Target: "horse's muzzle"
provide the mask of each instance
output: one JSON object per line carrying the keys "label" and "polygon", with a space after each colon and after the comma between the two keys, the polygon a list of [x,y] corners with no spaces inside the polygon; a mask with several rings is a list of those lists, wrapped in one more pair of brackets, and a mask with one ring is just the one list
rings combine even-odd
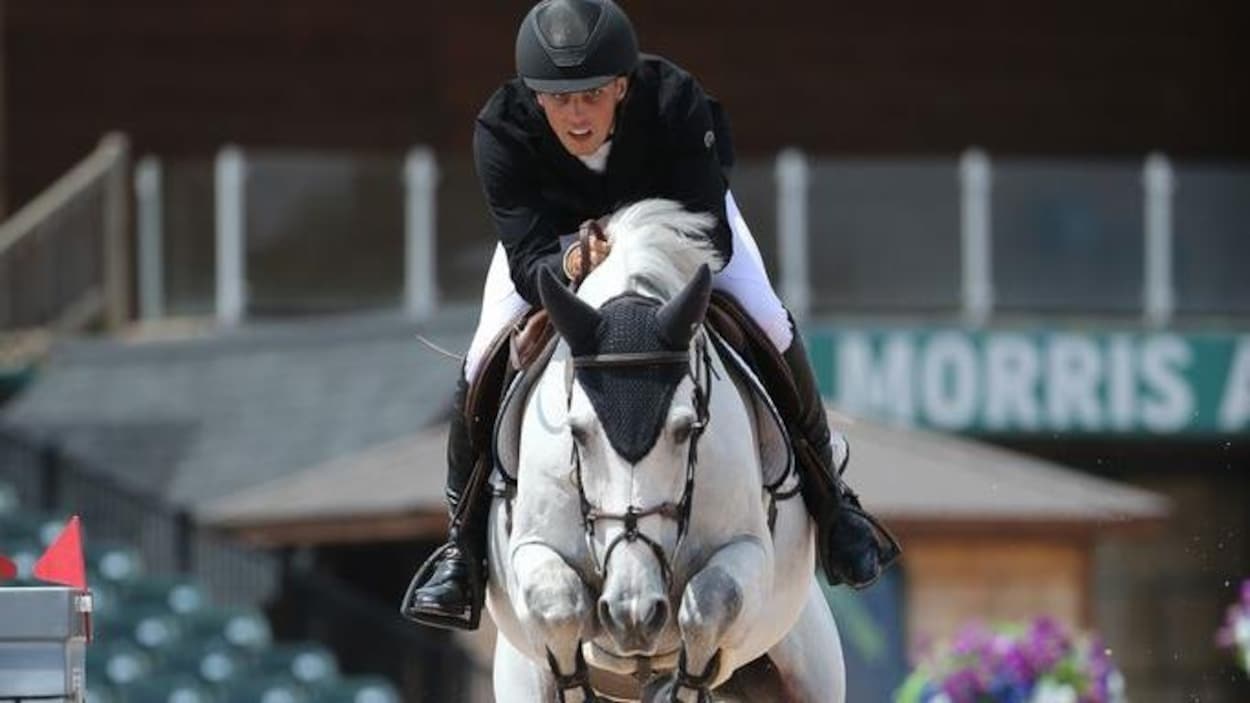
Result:
{"label": "horse's muzzle", "polygon": [[600,624],[616,645],[620,654],[628,656],[652,654],[660,634],[669,623],[671,608],[666,597],[660,594],[650,595],[634,595],[627,597],[601,597],[598,602],[597,611]]}

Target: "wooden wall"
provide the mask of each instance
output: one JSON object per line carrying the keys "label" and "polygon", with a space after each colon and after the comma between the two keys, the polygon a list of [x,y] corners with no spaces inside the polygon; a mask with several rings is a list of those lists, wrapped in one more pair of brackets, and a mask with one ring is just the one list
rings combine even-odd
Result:
{"label": "wooden wall", "polygon": [[1088,538],[1011,535],[1004,537],[982,532],[975,534],[924,537],[920,534],[909,534],[906,540],[906,623],[908,643],[913,650],[927,642],[953,635],[961,625],[973,620],[1028,622],[1041,615],[1049,615],[1073,628],[1092,628],[1092,546]]}
{"label": "wooden wall", "polygon": [[[806,0],[783,3],[626,1],[646,48],[668,54],[697,73],[728,104],[742,151],[759,154],[792,143],[820,152],[847,154],[953,153],[973,143],[1001,152],[1048,154],[1135,154],[1159,147],[1177,155],[1250,158],[1250,104],[1246,81],[1233,69],[1247,55],[1246,42],[1233,29],[1231,0],[1180,4],[1161,0],[1059,0],[1047,3],[993,3],[976,0],[831,3]],[[103,132],[118,128],[132,133],[137,150],[168,154],[211,153],[222,143],[358,149],[398,149],[420,141],[459,151],[467,144],[472,115],[496,83],[511,72],[514,29],[529,2],[452,3],[423,0],[213,0],[0,0],[6,94],[1,99],[9,202],[24,201],[92,147]]]}

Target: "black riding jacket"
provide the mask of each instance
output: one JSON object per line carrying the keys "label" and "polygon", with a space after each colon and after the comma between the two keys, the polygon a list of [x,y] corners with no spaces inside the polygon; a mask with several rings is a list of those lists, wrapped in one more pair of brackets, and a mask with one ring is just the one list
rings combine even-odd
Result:
{"label": "black riding jacket", "polygon": [[574,232],[584,220],[600,217],[637,200],[659,197],[680,201],[690,210],[712,213],[718,222],[710,238],[726,263],[730,258],[732,241],[725,214],[726,179],[733,159],[728,127],[719,104],[704,93],[697,81],[681,68],[661,57],[644,55],[631,76],[626,97],[618,107],[610,152],[602,175],[565,150],[549,126],[533,94],[518,78],[507,82],[493,94],[477,117],[473,143],[477,173],[506,253],[516,290],[526,301],[539,306],[536,277],[543,266],[564,280],[560,236]]}

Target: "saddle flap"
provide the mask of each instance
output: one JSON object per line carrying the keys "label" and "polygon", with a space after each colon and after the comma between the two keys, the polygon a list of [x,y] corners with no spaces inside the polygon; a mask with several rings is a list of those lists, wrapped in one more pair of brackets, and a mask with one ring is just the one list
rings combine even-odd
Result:
{"label": "saddle flap", "polygon": [[510,481],[516,480],[519,463],[519,454],[522,423],[527,400],[555,352],[559,339],[555,337],[549,337],[539,353],[533,356],[531,363],[518,372],[503,396],[496,419],[492,441],[496,468]]}
{"label": "saddle flap", "polygon": [[709,337],[720,353],[720,357],[752,402],[755,416],[757,442],[760,454],[762,476],[764,485],[768,487],[777,487],[790,473],[795,459],[789,437],[780,413],[757,375],[750,366],[716,330],[708,330]]}

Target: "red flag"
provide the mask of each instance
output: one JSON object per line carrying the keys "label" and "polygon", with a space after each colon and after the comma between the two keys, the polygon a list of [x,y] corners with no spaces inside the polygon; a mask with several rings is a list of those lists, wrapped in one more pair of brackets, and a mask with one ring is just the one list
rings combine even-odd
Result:
{"label": "red flag", "polygon": [[0,581],[14,579],[17,575],[17,568],[15,563],[10,559],[0,554]]}
{"label": "red flag", "polygon": [[54,541],[36,563],[33,570],[33,576],[45,581],[74,587],[83,590],[87,589],[80,530],[79,516],[74,515]]}

